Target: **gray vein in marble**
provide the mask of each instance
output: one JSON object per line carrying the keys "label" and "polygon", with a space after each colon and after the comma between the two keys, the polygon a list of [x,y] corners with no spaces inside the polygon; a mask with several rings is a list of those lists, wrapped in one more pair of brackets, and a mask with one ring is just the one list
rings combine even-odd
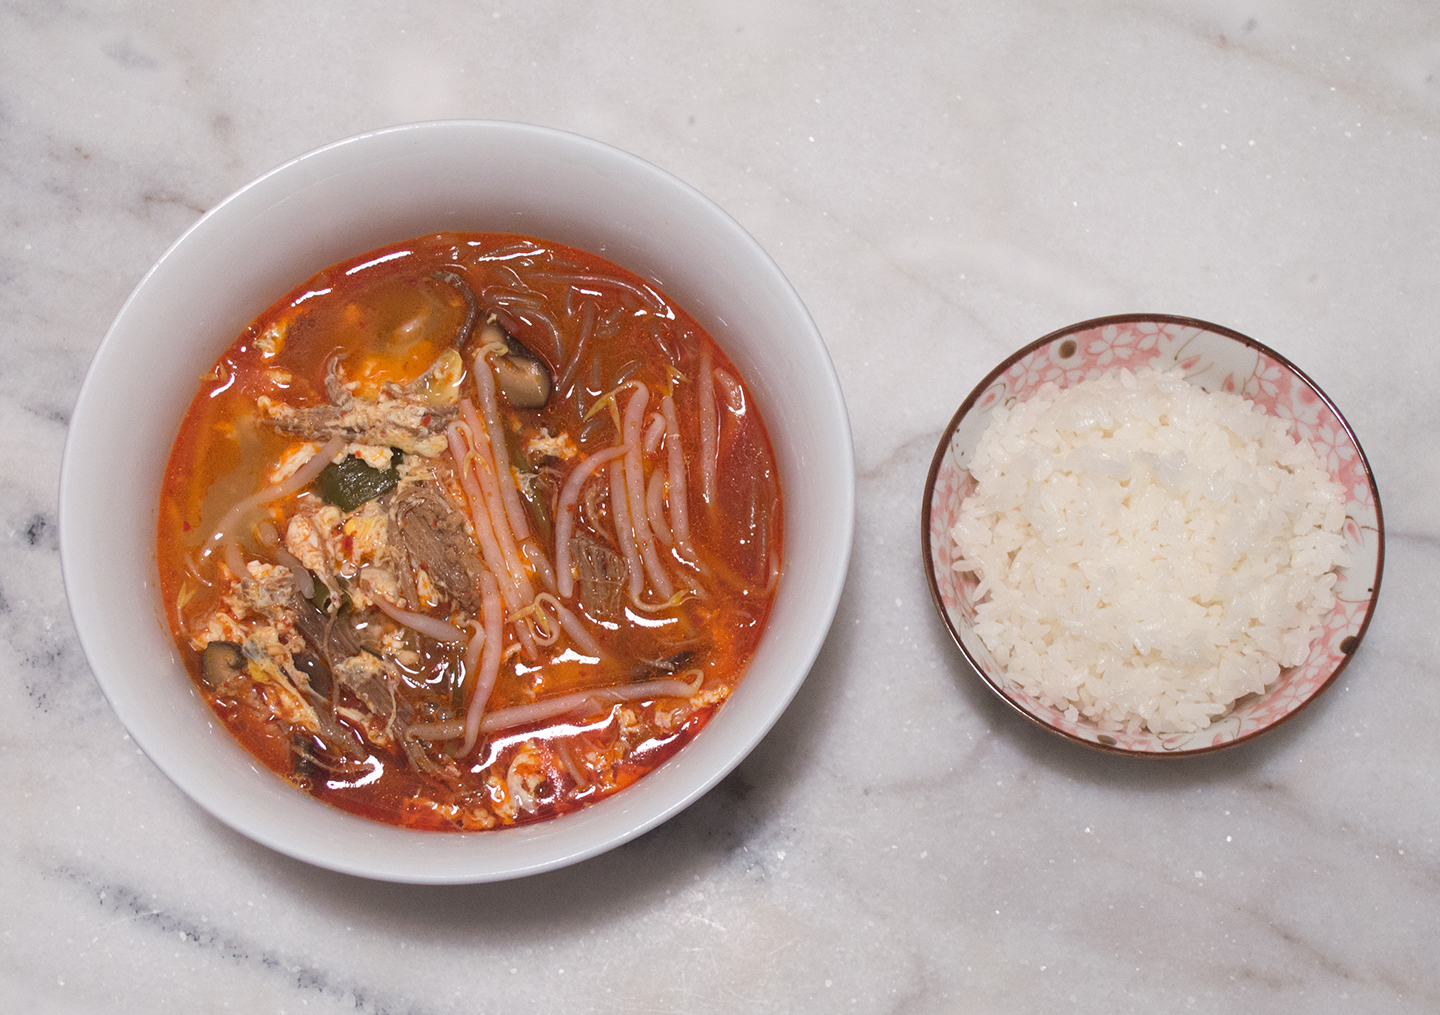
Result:
{"label": "gray vein in marble", "polygon": [[59,867],[44,872],[41,876],[66,883],[78,890],[108,923],[125,922],[144,929],[147,934],[180,940],[186,947],[197,949],[222,961],[249,967],[295,991],[300,998],[319,993],[348,1003],[355,1011],[377,1015],[397,1015],[401,1012],[423,1015],[432,1009],[385,998],[363,983],[337,981],[323,968],[251,942],[230,937],[208,926],[208,921],[154,907],[145,901],[145,894],[130,887],[102,880],[91,872],[72,867]]}

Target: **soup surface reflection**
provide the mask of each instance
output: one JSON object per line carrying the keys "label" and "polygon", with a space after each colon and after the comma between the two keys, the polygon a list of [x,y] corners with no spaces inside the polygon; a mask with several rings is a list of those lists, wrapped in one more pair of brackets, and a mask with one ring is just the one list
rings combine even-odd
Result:
{"label": "soup surface reflection", "polygon": [[574,810],[631,784],[686,744],[734,689],[759,641],[781,572],[781,497],[769,438],[738,372],[694,320],[639,277],[587,252],[516,235],[454,233],[426,236],[371,251],[318,273],[256,318],[204,377],[172,450],[160,498],[158,552],[162,589],[176,642],[213,711],[256,758],[298,787],[345,810],[397,825],[436,830],[476,830],[536,821]]}

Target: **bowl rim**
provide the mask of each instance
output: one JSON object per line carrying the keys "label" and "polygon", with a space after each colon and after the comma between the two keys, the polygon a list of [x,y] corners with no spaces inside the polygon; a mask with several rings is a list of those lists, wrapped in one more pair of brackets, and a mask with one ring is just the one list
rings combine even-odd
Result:
{"label": "bowl rim", "polygon": [[[932,459],[924,489],[921,510],[921,554],[931,599],[946,629],[968,666],[1009,708],[1037,726],[1068,741],[1107,754],[1146,759],[1172,759],[1211,754],[1245,743],[1281,726],[1300,713],[1329,688],[1349,664],[1368,630],[1379,596],[1385,556],[1384,518],[1374,473],[1355,432],[1341,411],[1313,379],[1292,361],[1269,346],[1229,327],[1189,316],[1153,313],[1128,313],[1094,318],[1059,328],[1031,342],[1006,357],[978,383],[960,405],[944,429]],[[1355,447],[1375,505],[1377,540],[1376,563],[1370,598],[1353,646],[1326,680],[1287,714],[1270,724],[1221,743],[1169,751],[1145,751],[1089,740],[1057,727],[1026,710],[1010,697],[967,648],[943,602],[935,572],[931,530],[936,481],[958,425],[995,381],[1019,361],[1039,349],[1068,336],[1110,325],[1142,322],[1198,328],[1228,337],[1279,363],[1289,371],[1329,408]]]}
{"label": "bowl rim", "polygon": [[[813,668],[838,612],[853,544],[855,520],[854,443],[842,387],[822,335],[791,281],[752,235],[714,201],[677,176],[626,150],[579,134],[540,125],[500,120],[456,119],[393,125],[339,139],[287,160],[247,181],[191,224],[146,271],[123,302],[92,355],[76,397],[58,476],[58,525],[62,572],[77,639],[100,688],[125,730],[156,767],[197,806],[247,838],[306,863],[358,876],[404,883],[457,884],[503,880],[560,868],[599,854],[646,833],[698,800],[736,767],[772,729]],[[832,497],[816,524],[820,532],[808,571],[790,580],[806,582],[805,606],[792,606],[806,622],[774,652],[788,663],[787,675],[770,677],[755,705],[745,704],[743,730],[728,732],[709,750],[704,778],[674,775],[664,764],[647,778],[667,774],[666,788],[653,791],[663,802],[620,793],[572,814],[534,824],[479,832],[431,833],[389,825],[346,814],[345,818],[375,828],[374,838],[524,839],[539,856],[505,862],[448,860],[441,870],[419,871],[420,860],[398,861],[381,851],[364,858],[341,855],[318,836],[286,838],[245,818],[257,808],[216,797],[183,764],[187,749],[167,745],[158,734],[160,724],[137,715],[144,710],[127,688],[118,697],[104,673],[114,654],[113,636],[89,623],[98,612],[97,595],[80,581],[96,568],[80,559],[90,513],[84,506],[78,459],[94,454],[93,417],[100,417],[97,373],[144,293],[172,270],[187,248],[217,229],[231,230],[262,201],[273,200],[278,175],[292,171],[297,194],[340,165],[370,167],[405,146],[452,145],[469,153],[507,140],[589,158],[594,165],[660,191],[665,201],[695,218],[688,228],[700,230],[760,277],[797,336],[797,350],[816,367],[812,396],[834,433],[812,451],[830,466],[824,493]],[[376,150],[358,163],[345,163],[341,151],[373,144]],[[556,828],[579,824],[587,831],[554,835]],[[306,801],[329,811],[330,805],[305,796]],[[608,820],[586,819],[599,808]],[[781,443],[771,421],[772,443]]]}

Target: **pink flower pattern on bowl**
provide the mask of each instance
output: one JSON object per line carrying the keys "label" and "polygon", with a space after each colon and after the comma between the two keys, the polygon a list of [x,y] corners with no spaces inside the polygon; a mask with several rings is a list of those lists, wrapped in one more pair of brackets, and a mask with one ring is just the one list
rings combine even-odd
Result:
{"label": "pink flower pattern on bowl", "polygon": [[[1358,646],[1373,613],[1383,567],[1383,524],[1378,495],[1365,456],[1349,427],[1319,388],[1278,353],[1229,329],[1195,320],[1153,314],[1091,320],[1048,335],[1010,357],[975,389],[949,424],[938,447],[927,484],[921,531],[927,575],[943,620],[971,665],[1001,697],[1027,717],[1078,742],[1112,752],[1148,756],[1171,756],[1209,751],[1251,738],[1293,716],[1334,681]],[[1236,392],[1291,424],[1294,435],[1314,447],[1334,478],[1348,493],[1344,533],[1355,562],[1340,573],[1336,588],[1337,604],[1304,663],[1284,671],[1264,693],[1243,698],[1206,728],[1193,733],[1161,735],[1101,731],[1082,719],[1073,720],[1012,685],[973,631],[975,576],[955,572],[950,532],[962,501],[975,486],[966,465],[997,404],[1021,402],[1046,381],[1065,387],[1119,368],[1134,369],[1146,365],[1182,369],[1188,379],[1205,389]]]}

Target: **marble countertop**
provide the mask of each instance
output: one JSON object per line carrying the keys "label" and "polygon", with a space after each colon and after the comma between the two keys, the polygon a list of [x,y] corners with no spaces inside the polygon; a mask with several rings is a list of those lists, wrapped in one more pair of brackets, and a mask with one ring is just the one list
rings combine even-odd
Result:
{"label": "marble countertop", "polygon": [[[1440,998],[1440,739],[1422,707],[1436,688],[1440,557],[1440,377],[1434,343],[1440,303],[1440,7],[1419,0],[1348,4],[1276,0],[1135,0],[922,4],[279,4],[169,6],[121,2],[6,5],[0,12],[0,411],[8,452],[0,458],[0,760],[0,1009],[31,1012],[837,1012],[1436,1012]],[[774,255],[810,308],[832,352],[852,415],[858,471],[858,522],[848,583],[830,636],[800,695],[759,748],[713,792],[659,829],[591,862],[513,883],[444,888],[378,884],[306,866],[238,836],[182,796],[129,741],[86,666],[66,609],[56,538],[56,486],[68,416],[88,362],[115,312],[155,258],[206,209],[256,175],[300,152],[375,126],[448,116],[521,120],[577,131],[631,151],[682,177],[723,206]],[[933,612],[919,559],[919,500],[937,436],[962,398],[1011,349],[1085,317],[1143,310],[1195,316],[1248,332],[1301,365],[1345,411],[1375,469],[1387,523],[1387,567],[1375,622],[1343,678],[1293,722],[1251,744],[1182,763],[1136,763],[1083,750],[1019,721],[970,672]]]}

